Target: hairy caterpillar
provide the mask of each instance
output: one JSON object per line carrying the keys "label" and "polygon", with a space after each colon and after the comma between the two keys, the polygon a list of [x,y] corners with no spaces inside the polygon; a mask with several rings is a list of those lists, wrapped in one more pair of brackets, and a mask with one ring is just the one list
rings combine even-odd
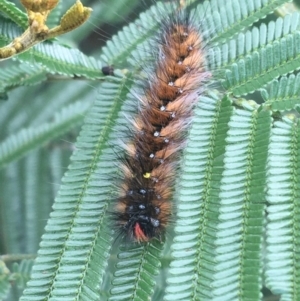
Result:
{"label": "hairy caterpillar", "polygon": [[185,145],[185,133],[190,123],[193,109],[201,89],[201,85],[211,74],[205,70],[205,60],[202,37],[190,14],[182,9],[176,10],[162,21],[161,29],[156,39],[156,59],[154,63],[153,72],[145,82],[143,88],[143,94],[136,96],[140,107],[133,123],[133,131],[130,144],[126,146],[126,156],[122,163],[122,170],[123,176],[121,192],[117,200],[115,218],[121,234],[135,241],[144,242],[154,237],[161,238],[172,213],[172,193],[180,151]]}

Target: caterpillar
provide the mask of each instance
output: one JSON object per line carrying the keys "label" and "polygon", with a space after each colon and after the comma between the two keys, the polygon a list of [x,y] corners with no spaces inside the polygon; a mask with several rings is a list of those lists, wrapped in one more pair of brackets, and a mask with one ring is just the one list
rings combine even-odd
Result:
{"label": "caterpillar", "polygon": [[172,198],[174,183],[179,163],[180,154],[185,144],[185,135],[191,121],[193,108],[203,87],[202,83],[210,77],[210,73],[205,68],[204,43],[198,26],[194,24],[190,13],[183,9],[179,9],[163,19],[160,30],[155,41],[156,54],[151,73],[145,81],[143,86],[142,93],[136,97],[139,109],[134,121],[130,143],[125,147],[126,154],[121,166],[123,176],[120,193],[117,199],[114,216],[120,233],[131,240],[138,242],[146,242],[154,238],[162,239],[172,214]]}

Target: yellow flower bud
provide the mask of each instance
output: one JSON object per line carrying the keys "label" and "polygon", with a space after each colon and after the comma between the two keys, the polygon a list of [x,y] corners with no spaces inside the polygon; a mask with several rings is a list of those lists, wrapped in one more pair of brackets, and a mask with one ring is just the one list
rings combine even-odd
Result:
{"label": "yellow flower bud", "polygon": [[35,12],[43,12],[51,10],[55,8],[59,1],[60,0],[20,0],[24,7],[29,10]]}

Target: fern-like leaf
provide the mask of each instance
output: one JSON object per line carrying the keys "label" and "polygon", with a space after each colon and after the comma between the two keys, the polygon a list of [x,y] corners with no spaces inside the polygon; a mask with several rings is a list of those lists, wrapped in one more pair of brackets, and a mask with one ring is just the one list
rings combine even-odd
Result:
{"label": "fern-like leaf", "polygon": [[274,80],[268,85],[266,89],[262,89],[261,93],[263,97],[266,102],[266,105],[269,105],[272,110],[277,111],[281,111],[294,109],[298,105],[300,104],[300,74],[295,75],[291,73],[291,75],[282,77],[278,80]]}
{"label": "fern-like leaf", "polygon": [[16,66],[12,66],[5,68],[0,69],[0,93],[5,93],[14,87],[21,86],[25,86],[34,85],[38,84],[47,79],[46,75],[46,71],[42,68],[38,66],[33,67],[30,65],[25,63],[23,64],[19,64]]}
{"label": "fern-like leaf", "polygon": [[32,260],[23,260],[19,263],[16,263],[16,262],[13,264],[12,271],[14,273],[14,277],[16,280],[17,284],[19,288],[24,289],[28,280],[29,280],[31,273],[32,267],[34,263],[34,261]]}
{"label": "fern-like leaf", "polygon": [[[124,99],[132,83],[130,78],[116,78],[102,85],[101,92],[101,99],[97,100],[86,118],[85,124],[78,139],[77,146],[78,150],[73,154],[72,163],[66,176],[63,180],[63,184],[53,207],[54,211],[49,219],[41,244],[41,248],[30,280],[21,300],[33,300],[36,296],[37,288],[44,288],[39,291],[39,299],[55,297],[67,294],[70,298],[75,298],[87,300],[98,300],[98,287],[105,269],[111,242],[111,231],[104,230],[107,223],[106,213],[110,196],[111,183],[106,176],[115,172],[116,167],[112,160],[108,160],[112,155],[112,150],[107,148],[107,141],[122,105],[120,100]],[[65,285],[55,285],[61,282]],[[100,161],[100,157],[105,159]]]}
{"label": "fern-like leaf", "polygon": [[153,241],[144,246],[134,246],[121,249],[118,256],[119,259],[116,266],[118,270],[117,271],[112,279],[112,285],[110,301],[133,300],[147,300],[153,293],[155,283],[153,279],[157,274],[161,265],[159,260],[163,244],[157,241]]}
{"label": "fern-like leaf", "polygon": [[267,187],[268,188],[267,199],[269,205],[267,209],[267,255],[266,278],[266,284],[274,293],[282,296],[281,300],[288,300],[295,301],[300,299],[300,268],[299,257],[300,243],[299,238],[300,208],[299,204],[300,194],[299,184],[300,180],[300,137],[299,122],[293,122],[287,118],[285,120],[276,122],[271,137],[271,142],[269,152],[268,174]]}
{"label": "fern-like leaf", "polygon": [[228,40],[245,28],[249,27],[258,20],[273,12],[276,8],[286,2],[286,0],[275,0],[265,1],[261,0],[257,1],[253,0],[244,1],[232,0],[225,1],[219,0],[214,0],[203,5],[202,12],[204,19],[202,22],[202,27],[206,37],[210,43],[217,44]]}
{"label": "fern-like leaf", "polygon": [[14,22],[21,27],[25,29],[28,25],[27,15],[15,6],[15,4],[9,1],[5,0],[0,0],[0,11],[4,13],[7,16]]}
{"label": "fern-like leaf", "polygon": [[[94,58],[86,56],[78,50],[70,48],[60,45],[55,42],[45,42],[35,46],[26,52],[20,54],[16,57],[21,61],[30,63],[34,61],[43,65],[49,73],[58,73],[70,76],[76,75],[94,79],[102,77],[101,67],[102,69],[101,63]],[[20,29],[14,24],[0,17],[0,37],[6,44],[21,34]]]}
{"label": "fern-like leaf", "polygon": [[[295,13],[292,15],[288,15],[283,19],[279,18],[276,22],[271,21],[268,25],[262,24],[259,29],[255,28],[250,32],[239,34],[236,40],[233,40],[220,48],[216,48],[210,52],[210,64],[213,69],[220,67],[227,69],[225,73],[225,80],[223,84],[227,91],[232,93],[237,96],[247,94],[261,87],[280,75],[288,73],[300,67],[299,55],[300,51],[300,32],[296,30],[299,22],[299,14]],[[237,62],[231,63],[237,58]]]}
{"label": "fern-like leaf", "polygon": [[36,128],[24,129],[8,138],[0,144],[0,168],[14,160],[23,156],[28,152],[35,148],[60,136],[67,132],[72,128],[79,123],[83,121],[86,112],[89,108],[90,104],[86,102],[80,102],[80,101],[62,109],[60,113],[55,116],[53,122],[43,124]]}
{"label": "fern-like leaf", "polygon": [[[179,209],[175,231],[179,233],[174,237],[173,252],[175,259],[171,264],[171,277],[165,300],[190,300],[194,298],[201,300],[232,300],[237,298],[237,294],[242,294],[242,300],[259,300],[261,284],[260,275],[260,258],[261,243],[260,238],[263,227],[263,211],[264,167],[267,159],[265,151],[268,145],[268,135],[270,128],[270,114],[265,112],[238,110],[232,114],[230,103],[223,100],[218,106],[208,103],[204,99],[200,102],[199,123],[196,128],[198,135],[189,144],[186,150],[187,154],[191,159],[191,163],[184,168],[182,185],[186,185],[180,198]],[[193,218],[187,222],[186,217],[193,206]],[[214,139],[209,141],[201,141],[200,129],[204,139]],[[198,185],[194,183],[189,190],[192,181],[197,179]],[[225,138],[227,143],[225,155],[223,159],[225,143]],[[229,126],[229,131],[225,128],[223,123]],[[253,158],[257,158],[258,162],[253,162]]]}
{"label": "fern-like leaf", "polygon": [[[209,234],[210,232],[209,228],[216,224],[218,215],[216,211],[217,205],[214,200],[218,190],[218,180],[221,176],[223,167],[222,156],[225,146],[224,144],[228,128],[228,122],[232,113],[232,109],[231,102],[227,99],[221,99],[219,95],[213,95],[209,97],[200,97],[198,108],[195,112],[195,119],[190,132],[190,138],[185,153],[186,162],[183,168],[179,183],[178,200],[178,211],[176,221],[174,244],[172,246],[172,255],[174,259],[171,264],[170,272],[169,285],[166,292],[165,300],[191,300],[191,298],[199,299],[201,295],[206,297],[210,290],[209,284],[205,279],[207,277],[207,267],[203,258],[207,257],[211,250],[208,244],[212,243],[212,239]],[[206,276],[205,278],[201,276],[198,281],[199,274]],[[194,212],[190,217],[191,210]]]}
{"label": "fern-like leaf", "polygon": [[115,65],[117,64],[120,69],[124,64],[133,51],[141,44],[146,41],[148,44],[150,38],[155,32],[159,27],[159,20],[155,19],[154,16],[160,16],[164,13],[167,14],[171,12],[173,6],[167,5],[159,2],[149,10],[141,14],[139,19],[129,26],[125,26],[123,30],[118,33],[118,35],[114,36],[110,42],[109,40],[107,44],[102,50],[101,59],[105,62],[110,65]]}

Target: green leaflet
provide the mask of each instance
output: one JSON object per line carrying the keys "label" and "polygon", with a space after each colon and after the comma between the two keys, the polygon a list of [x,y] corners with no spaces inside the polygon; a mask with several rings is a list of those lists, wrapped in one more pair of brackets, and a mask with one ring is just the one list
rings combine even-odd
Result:
{"label": "green leaflet", "polygon": [[228,128],[228,123],[232,110],[230,99],[221,99],[219,95],[212,95],[211,97],[205,96],[200,97],[198,107],[195,112],[195,119],[192,126],[188,143],[184,156],[185,160],[182,170],[182,174],[180,178],[178,192],[176,192],[178,199],[176,223],[175,231],[176,233],[172,247],[172,255],[174,259],[171,263],[169,285],[166,290],[165,300],[197,300],[209,293],[207,278],[207,268],[202,258],[207,258],[212,251],[210,245],[211,241],[210,228],[217,223],[218,216],[216,209],[218,205],[215,200],[223,167],[223,156],[225,148],[225,140]]}
{"label": "green leaflet", "polygon": [[135,245],[121,249],[118,255],[118,261],[116,266],[117,270],[112,280],[113,287],[111,290],[111,296],[108,301],[127,300],[145,300],[153,294],[153,289],[155,285],[154,276],[157,276],[160,266],[160,262],[161,252],[163,244],[157,241],[153,241],[143,246]]}
{"label": "green leaflet", "polygon": [[[68,120],[74,122],[73,126],[68,122],[60,124],[70,129],[83,119],[82,113],[77,106],[77,119],[71,112],[64,110],[59,114],[62,107],[76,108],[76,106],[67,105],[79,99],[85,99],[82,109],[89,103],[94,93],[86,94],[92,90],[86,84],[79,82],[74,86],[65,82],[44,86],[37,94],[37,88],[33,87],[20,89],[9,92],[9,100],[1,103],[0,131],[2,140],[11,141],[7,145],[17,158],[24,151],[32,150],[31,146],[37,150],[18,162],[14,161],[0,171],[0,179],[2,195],[1,210],[1,220],[4,225],[2,237],[8,253],[36,252],[44,227],[49,216],[51,205],[56,194],[63,174],[68,164],[72,148],[72,135],[76,135],[77,129],[55,141],[49,139],[48,134],[58,137],[55,128],[60,122]],[[21,132],[22,127],[31,128],[32,133],[39,134],[48,122],[49,127],[46,126],[46,136],[29,136],[23,141],[11,139],[14,134]],[[22,228],[23,240],[21,244],[18,232]],[[3,150],[7,154],[11,154],[7,148]],[[67,130],[60,127],[61,134]],[[48,141],[45,147],[39,144]],[[28,143],[27,138],[34,138]],[[26,138],[22,134],[18,138]],[[56,118],[54,124],[52,118]]]}
{"label": "green leaflet", "polygon": [[300,85],[300,74],[295,75],[291,74],[288,76],[284,76],[277,80],[272,81],[266,88],[261,91],[263,97],[266,102],[266,105],[270,106],[272,110],[277,111],[277,110],[281,111],[293,109],[300,103],[299,95]]}
{"label": "green leaflet", "polygon": [[[237,32],[245,27],[252,25],[254,22],[270,13],[277,7],[287,1],[283,0],[261,1],[257,3],[253,0],[241,5],[236,1],[226,1],[226,8],[223,2],[217,1],[206,2],[198,7],[197,11],[194,13],[201,22],[201,29],[204,33],[204,38],[208,40],[210,44],[214,44],[234,36]],[[128,57],[128,56],[134,49],[152,36],[157,26],[157,16],[162,16],[164,11],[168,12],[171,8],[158,2],[158,4],[154,6],[150,10],[145,13],[141,14],[139,19],[131,26],[127,26],[109,41],[103,49],[103,53],[100,58],[108,64],[113,65],[118,64],[119,68]]]}
{"label": "green leaflet", "polygon": [[57,137],[62,135],[70,130],[70,128],[74,128],[78,123],[82,122],[84,115],[90,106],[90,103],[86,102],[81,102],[75,103],[66,107],[58,114],[54,118],[53,123],[46,123],[41,125],[37,128],[32,128],[24,129],[14,135],[11,136],[6,140],[0,143],[0,168],[9,163],[17,158],[21,157],[29,151],[38,147],[42,144],[44,144],[52,140]]}
{"label": "green leaflet", "polygon": [[[196,130],[199,135],[189,142],[186,152],[186,166],[183,167],[182,184],[185,188],[179,198],[175,241],[172,247],[174,260],[171,264],[169,284],[165,300],[232,300],[239,295],[243,295],[242,300],[259,300],[261,286],[260,271],[261,236],[263,229],[263,220],[264,200],[263,195],[265,176],[266,153],[268,145],[271,118],[269,113],[265,112],[238,110],[232,114],[230,102],[223,100],[218,106],[207,103],[208,99],[204,99],[200,102],[199,125],[194,124],[192,130]],[[238,279],[244,279],[239,283]],[[193,213],[191,218],[191,208]]]}
{"label": "green leaflet", "polygon": [[[49,217],[49,212],[61,180],[63,173],[61,169],[69,160],[72,151],[69,148],[52,145],[53,150],[49,157],[49,149],[40,149],[30,153],[30,155],[18,161],[8,165],[6,169],[2,170],[0,174],[1,179],[2,199],[2,219],[6,230],[2,236],[7,248],[7,253],[20,253],[24,252],[24,247],[26,253],[36,253],[46,222]],[[20,238],[16,229],[22,229],[23,233],[23,238],[26,244],[20,244]],[[24,209],[21,210],[15,210],[20,207]]]}
{"label": "green leaflet", "polygon": [[267,245],[267,261],[265,274],[267,286],[276,294],[282,294],[282,300],[298,300],[300,295],[299,250],[299,228],[300,217],[299,213],[300,209],[299,205],[300,195],[299,183],[300,179],[300,170],[299,166],[300,158],[300,137],[299,122],[293,122],[287,118],[285,120],[276,122],[272,132],[269,150],[268,177],[267,182],[267,200],[269,204],[267,208],[267,235],[266,239]]}
{"label": "green leaflet", "polygon": [[214,0],[205,3],[202,10],[204,19],[201,24],[206,38],[213,44],[217,44],[225,41],[231,38],[239,32],[248,27],[258,20],[263,18],[275,10],[279,6],[288,1],[282,0],[271,0],[273,1],[255,0],[242,1],[234,0],[223,1],[221,0]]}
{"label": "green leaflet", "polygon": [[215,290],[216,300],[230,300],[240,296],[241,300],[258,300],[261,296],[261,252],[261,248],[263,229],[263,216],[265,204],[264,190],[266,178],[266,167],[271,121],[270,112],[262,110],[256,111],[236,110],[229,123],[229,127],[226,150],[224,158],[225,168],[221,182],[220,203],[220,222],[217,227],[218,231],[218,239],[216,244],[217,261],[215,278],[216,286]]}
{"label": "green leaflet", "polygon": [[42,68],[33,68],[28,64],[24,63],[16,66],[12,66],[5,68],[0,69],[0,93],[6,92],[14,87],[19,86],[26,85],[24,86],[38,84],[46,80],[46,71]]}
{"label": "green leaflet", "polygon": [[[46,42],[38,44],[26,52],[19,54],[17,57],[20,61],[30,63],[33,61],[44,66],[49,73],[59,73],[73,77],[74,75],[79,76],[83,76],[87,78],[92,78],[94,79],[102,77],[101,67],[102,68],[101,63],[94,58],[85,56],[83,53],[76,49],[69,48],[65,46],[60,45],[55,42]],[[2,39],[5,43],[1,42],[0,46],[3,46],[15,38],[19,36],[22,32],[16,25],[0,17],[0,42]]]}
{"label": "green leaflet", "polygon": [[25,28],[29,25],[28,24],[27,15],[15,6],[15,4],[9,1],[5,0],[0,0],[0,12],[2,12],[6,14],[11,20],[24,29]]}
{"label": "green leaflet", "polygon": [[149,43],[150,38],[155,32],[158,28],[158,20],[153,16],[160,16],[164,13],[168,13],[173,6],[163,4],[159,1],[156,5],[152,6],[151,9],[146,12],[141,14],[139,19],[133,23],[127,26],[115,36],[113,36],[111,40],[107,42],[106,46],[102,50],[101,59],[105,62],[110,65],[118,64],[119,69],[124,64],[130,55],[132,51],[136,49],[138,45],[144,43],[142,42]]}
{"label": "green leaflet", "polygon": [[18,86],[26,86],[39,84],[47,79],[46,72],[43,68],[35,66],[33,69],[29,64],[24,63],[17,66],[13,65],[7,68],[2,68],[0,71],[0,100],[8,100],[8,91]]}
{"label": "green leaflet", "polygon": [[20,36],[22,33],[23,32],[21,28],[14,23],[2,17],[2,15],[0,15],[0,22],[1,26],[0,33],[0,43],[1,47],[4,46],[10,42],[16,37]]}
{"label": "green leaflet", "polygon": [[[122,104],[120,100],[126,96],[132,80],[128,78],[112,78],[111,82],[103,83],[101,90],[101,98],[97,100],[85,120],[85,124],[77,141],[77,150],[72,157],[72,163],[64,179],[58,196],[53,206],[54,210],[46,227],[46,231],[42,240],[34,271],[21,300],[32,300],[36,295],[36,288],[43,287],[39,294],[39,298],[53,298],[66,294],[75,298],[94,300],[98,299],[98,287],[105,269],[111,242],[111,231],[107,226],[107,218],[105,214],[110,198],[111,182],[106,176],[115,172],[116,167],[113,161],[106,159],[111,158],[113,150],[107,147],[107,140],[112,133],[112,129]],[[61,286],[56,284],[61,282],[65,284]],[[45,270],[49,273],[41,272]]]}
{"label": "green leaflet", "polygon": [[292,15],[287,15],[284,19],[278,18],[276,22],[270,22],[267,27],[264,23],[259,28],[253,28],[251,32],[240,33],[236,39],[219,47],[212,49],[209,53],[209,61],[212,69],[221,68],[222,72],[218,74],[221,71],[216,71],[216,76],[225,76],[225,80],[222,80],[223,84],[227,91],[237,96],[247,94],[263,86],[280,75],[291,72],[299,67],[299,33],[296,29],[299,22],[299,14],[295,13]]}
{"label": "green leaflet", "polygon": [[64,75],[73,76],[83,76],[90,79],[98,79],[102,77],[101,67],[102,68],[101,63],[92,57],[88,57],[83,54],[79,50],[70,48],[54,43],[48,43],[44,42],[46,43],[39,44],[35,46],[30,50],[28,52],[22,53],[17,58],[22,61],[29,61],[33,59],[47,68],[48,72],[55,73],[59,73]]}
{"label": "green leaflet", "polygon": [[14,263],[12,269],[13,274],[14,272],[14,278],[16,278],[16,282],[19,288],[25,288],[26,284],[30,277],[33,264],[34,264],[34,261],[29,259],[30,260],[23,260],[19,263]]}
{"label": "green leaflet", "polygon": [[[8,135],[14,134],[23,128],[37,127],[44,123],[53,121],[54,116],[60,112],[62,108],[79,100],[86,99],[86,102],[89,102],[93,99],[95,92],[85,81],[78,81],[75,86],[71,83],[63,82],[47,84],[41,86],[41,92],[36,86],[30,87],[22,87],[8,92],[8,101],[2,103],[2,109],[0,123],[2,140],[6,139]],[[61,92],[63,88],[64,93]]]}

